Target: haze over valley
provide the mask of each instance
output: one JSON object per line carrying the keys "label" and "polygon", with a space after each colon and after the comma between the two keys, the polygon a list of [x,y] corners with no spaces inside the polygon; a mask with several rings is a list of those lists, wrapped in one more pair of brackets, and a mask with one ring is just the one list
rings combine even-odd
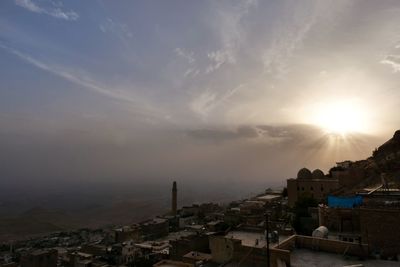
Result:
{"label": "haze over valley", "polygon": [[295,177],[300,168],[321,169],[326,173],[339,161],[365,159],[372,155],[372,151],[391,137],[400,124],[400,27],[400,2],[394,0],[382,1],[293,1],[156,1],[4,0],[0,5],[0,239],[13,239],[28,235],[73,228],[132,223],[169,211],[171,181],[178,181],[178,206],[207,202],[225,203],[262,192],[267,188],[283,188],[288,178]]}

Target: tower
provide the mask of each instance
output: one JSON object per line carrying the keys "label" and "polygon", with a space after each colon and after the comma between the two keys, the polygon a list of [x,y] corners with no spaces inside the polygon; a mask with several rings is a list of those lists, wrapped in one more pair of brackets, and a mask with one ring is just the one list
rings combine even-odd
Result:
{"label": "tower", "polygon": [[171,207],[172,215],[174,215],[174,217],[177,213],[177,185],[176,181],[173,182],[172,193],[172,209]]}

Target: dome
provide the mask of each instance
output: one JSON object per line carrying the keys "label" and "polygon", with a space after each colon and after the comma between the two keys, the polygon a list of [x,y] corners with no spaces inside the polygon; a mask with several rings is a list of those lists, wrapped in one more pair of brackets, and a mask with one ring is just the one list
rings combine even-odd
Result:
{"label": "dome", "polygon": [[312,233],[313,238],[314,237],[321,238],[328,238],[329,231],[327,227],[323,226],[319,226],[319,227],[315,229]]}
{"label": "dome", "polygon": [[312,173],[312,178],[315,179],[320,179],[324,178],[325,174],[324,176],[323,170],[322,172],[320,169],[315,169]]}
{"label": "dome", "polygon": [[310,170],[306,168],[301,168],[303,169],[300,169],[297,175],[297,178],[300,179],[310,179],[312,178],[312,174]]}

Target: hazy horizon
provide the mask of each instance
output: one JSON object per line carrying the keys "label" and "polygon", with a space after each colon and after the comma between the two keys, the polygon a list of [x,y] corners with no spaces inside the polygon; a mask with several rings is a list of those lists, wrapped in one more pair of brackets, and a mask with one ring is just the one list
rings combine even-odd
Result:
{"label": "hazy horizon", "polygon": [[178,181],[178,186],[193,191],[211,190],[216,197],[225,188],[243,195],[270,187],[280,187],[302,167],[327,171],[338,161],[363,159],[370,156],[374,148],[390,138],[399,125],[400,90],[396,90],[400,80],[400,3],[396,1],[237,1],[118,1],[98,1],[8,0],[0,3],[0,151],[0,186],[6,195],[27,195],[44,196],[55,192],[68,194],[75,191],[118,192],[142,186],[146,188],[169,187],[173,180]]}

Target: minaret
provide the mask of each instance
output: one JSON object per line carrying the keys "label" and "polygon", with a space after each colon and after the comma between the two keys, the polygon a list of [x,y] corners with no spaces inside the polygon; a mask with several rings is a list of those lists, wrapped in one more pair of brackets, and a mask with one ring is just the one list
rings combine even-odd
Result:
{"label": "minaret", "polygon": [[172,207],[171,212],[172,210],[172,215],[174,215],[174,217],[177,213],[177,185],[176,181],[173,182],[172,193]]}

